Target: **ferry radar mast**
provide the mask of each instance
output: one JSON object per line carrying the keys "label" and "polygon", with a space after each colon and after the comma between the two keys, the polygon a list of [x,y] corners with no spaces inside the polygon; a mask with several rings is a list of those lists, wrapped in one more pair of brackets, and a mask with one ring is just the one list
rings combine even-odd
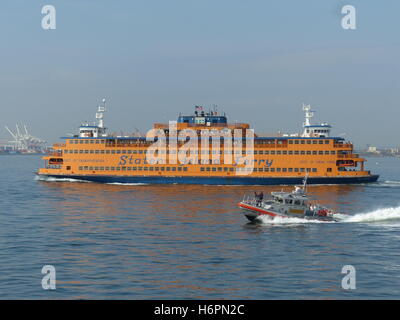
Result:
{"label": "ferry radar mast", "polygon": [[90,138],[107,137],[107,133],[106,132],[107,128],[104,125],[104,114],[106,111],[106,99],[104,98],[102,99],[103,105],[99,105],[96,113],[95,117],[98,121],[98,123],[92,126],[87,123],[82,124],[79,129],[79,137],[84,138]]}
{"label": "ferry radar mast", "polygon": [[309,105],[304,105],[304,102],[303,104],[303,110],[305,113],[305,121],[303,124],[304,130],[301,136],[304,137],[315,137],[313,138],[321,137],[319,138],[329,137],[330,135],[331,126],[327,123],[325,122],[318,125],[311,124],[311,120],[314,116],[315,111],[311,110],[311,106]]}

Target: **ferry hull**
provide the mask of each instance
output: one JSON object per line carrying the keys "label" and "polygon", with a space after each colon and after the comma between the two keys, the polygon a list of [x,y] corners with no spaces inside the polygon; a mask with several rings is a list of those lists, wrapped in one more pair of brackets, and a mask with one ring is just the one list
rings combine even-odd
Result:
{"label": "ferry hull", "polygon": [[[302,184],[303,180],[303,177],[245,177],[242,176],[238,177],[219,177],[181,176],[128,176],[106,175],[48,175],[38,174],[39,176],[60,179],[74,179],[102,183],[135,183],[158,184],[189,184],[212,185],[293,185]],[[310,184],[355,184],[376,182],[379,176],[377,175],[368,175],[370,176],[344,177],[309,177],[307,183]]]}

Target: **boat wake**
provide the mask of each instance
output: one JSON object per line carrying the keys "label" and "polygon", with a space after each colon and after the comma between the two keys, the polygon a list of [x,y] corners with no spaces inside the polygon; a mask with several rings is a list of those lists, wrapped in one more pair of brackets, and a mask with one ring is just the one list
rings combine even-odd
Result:
{"label": "boat wake", "polygon": [[289,225],[302,224],[339,223],[364,223],[375,222],[392,221],[396,220],[400,221],[400,207],[389,207],[375,210],[370,212],[354,214],[355,215],[341,214],[339,213],[335,215],[338,221],[326,221],[312,220],[301,218],[297,218],[273,217],[275,218],[261,216],[257,219],[264,225]]}
{"label": "boat wake", "polygon": [[55,182],[74,182],[89,183],[90,181],[76,179],[66,178],[60,178],[41,176],[37,176],[33,179],[38,181]]}
{"label": "boat wake", "polygon": [[365,213],[361,213],[352,215],[338,215],[339,222],[351,223],[352,222],[375,222],[393,220],[400,220],[400,207],[390,207],[388,208],[384,208]]}
{"label": "boat wake", "polygon": [[115,185],[130,186],[136,186],[149,185],[146,183],[123,183],[115,182],[113,183],[105,183],[108,185]]}

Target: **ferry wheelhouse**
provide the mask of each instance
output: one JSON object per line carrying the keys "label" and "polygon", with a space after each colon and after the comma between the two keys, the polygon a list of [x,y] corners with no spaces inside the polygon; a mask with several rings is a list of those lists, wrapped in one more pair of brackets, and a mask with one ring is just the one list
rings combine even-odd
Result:
{"label": "ferry wheelhouse", "polygon": [[[173,183],[229,185],[262,185],[301,184],[303,177],[308,174],[308,184],[345,184],[375,182],[379,176],[371,173],[363,167],[366,160],[353,152],[353,144],[340,137],[330,137],[331,126],[327,123],[311,124],[314,113],[309,106],[303,106],[305,113],[305,121],[302,134],[277,134],[273,136],[264,136],[254,135],[253,168],[248,174],[237,175],[238,171],[244,170],[243,165],[236,163],[225,163],[223,155],[227,152],[222,141],[219,150],[220,156],[218,161],[214,161],[213,154],[216,150],[211,148],[207,151],[209,160],[183,164],[170,161],[173,155],[166,149],[166,163],[150,163],[146,158],[146,150],[155,142],[146,140],[146,136],[117,136],[108,134],[103,119],[106,108],[104,99],[96,114],[97,121],[96,125],[82,124],[77,135],[63,138],[66,142],[54,145],[51,153],[44,157],[44,167],[39,169],[37,174],[44,177],[65,178],[107,183]],[[176,132],[186,129],[194,129],[198,134],[200,144],[200,133],[202,129],[219,130],[228,129],[232,130],[239,129],[245,130],[251,128],[247,123],[228,123],[226,115],[213,111],[206,111],[201,107],[196,107],[194,114],[187,116],[179,115],[176,125]],[[172,143],[168,124],[156,123],[153,128],[164,132],[167,146]],[[246,154],[246,139],[243,135],[243,144],[242,155]],[[176,141],[176,147],[180,148],[186,141]]]}

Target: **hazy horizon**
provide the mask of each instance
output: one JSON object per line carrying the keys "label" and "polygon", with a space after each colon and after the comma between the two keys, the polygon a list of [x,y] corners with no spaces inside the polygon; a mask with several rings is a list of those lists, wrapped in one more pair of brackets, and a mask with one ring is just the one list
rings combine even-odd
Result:
{"label": "hazy horizon", "polygon": [[[0,75],[1,101],[0,139],[9,139],[5,124],[14,129],[16,123],[27,124],[31,133],[52,143],[69,133],[76,133],[80,124],[85,121],[93,122],[96,108],[103,97],[107,98],[108,111],[105,116],[105,123],[111,132],[132,132],[137,128],[144,133],[155,123],[176,120],[178,113],[191,114],[195,105],[210,106],[217,103],[220,112],[226,112],[229,120],[249,123],[258,133],[301,132],[304,119],[302,104],[310,104],[316,112],[314,122],[328,122],[333,125],[332,136],[343,134],[359,148],[368,144],[382,146],[398,146],[400,131],[398,123],[400,112],[397,103],[400,99],[398,22],[399,2],[392,0],[381,3],[374,1],[311,0],[306,2],[253,0],[247,2],[236,0],[204,1],[126,1],[54,0],[25,2],[21,0],[6,0],[0,4],[0,31],[3,39],[0,60],[2,71]],[[42,30],[41,25],[41,7],[49,4],[54,5],[57,11],[57,30]],[[344,30],[341,26],[341,7],[348,3],[357,9],[357,30]]]}

